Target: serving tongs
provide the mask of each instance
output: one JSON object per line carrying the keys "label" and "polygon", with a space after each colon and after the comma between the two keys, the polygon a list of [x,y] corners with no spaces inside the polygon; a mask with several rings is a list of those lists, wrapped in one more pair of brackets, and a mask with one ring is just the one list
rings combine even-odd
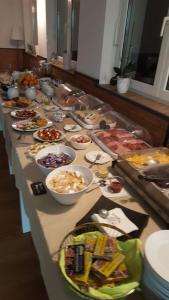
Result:
{"label": "serving tongs", "polygon": [[139,174],[138,177],[139,179],[143,179],[147,181],[151,181],[155,182],[158,181],[156,182],[162,181],[169,180],[169,174],[152,175],[140,174]]}

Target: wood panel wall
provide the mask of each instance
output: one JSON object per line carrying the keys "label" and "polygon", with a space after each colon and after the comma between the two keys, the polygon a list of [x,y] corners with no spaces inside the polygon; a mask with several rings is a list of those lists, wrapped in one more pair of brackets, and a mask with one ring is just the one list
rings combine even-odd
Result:
{"label": "wood panel wall", "polygon": [[4,48],[0,48],[0,72],[3,72],[7,70],[10,64],[13,70],[19,70],[23,69],[24,63],[23,65],[24,49],[5,48]]}
{"label": "wood panel wall", "polygon": [[24,68],[31,70],[33,67],[37,66],[39,61],[43,59],[43,58],[39,56],[35,56],[31,55],[28,53],[24,52],[23,61]]}

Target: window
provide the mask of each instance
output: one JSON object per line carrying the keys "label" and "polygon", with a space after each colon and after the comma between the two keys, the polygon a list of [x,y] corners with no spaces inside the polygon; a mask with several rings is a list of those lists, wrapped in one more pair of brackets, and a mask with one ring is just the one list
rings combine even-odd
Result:
{"label": "window", "polygon": [[160,36],[161,29],[164,17],[168,16],[169,4],[168,0],[164,0],[160,2],[160,6],[158,0],[128,0],[128,6],[126,20],[125,32],[122,53],[121,64],[125,65],[131,62],[135,63],[134,75],[131,86],[135,90],[154,96],[169,101],[169,59],[168,61],[169,53],[169,25],[166,24],[163,37]]}
{"label": "window", "polygon": [[57,55],[60,56],[64,56],[64,52],[68,51],[69,46],[70,46],[71,56],[71,60],[77,60],[78,37],[79,18],[79,14],[80,0],[57,0]]}

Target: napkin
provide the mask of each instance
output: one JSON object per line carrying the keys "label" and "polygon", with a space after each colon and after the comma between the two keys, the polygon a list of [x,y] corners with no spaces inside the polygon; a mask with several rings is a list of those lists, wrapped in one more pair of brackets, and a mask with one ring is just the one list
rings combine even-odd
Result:
{"label": "napkin", "polygon": [[[146,226],[148,222],[149,218],[149,215],[144,213],[141,213],[123,206],[103,196],[101,196],[93,207],[77,222],[76,226],[89,222],[91,222],[91,215],[96,213],[97,215],[99,211],[99,210],[104,209],[111,210],[115,208],[121,208],[125,214],[129,219],[131,221],[138,227],[138,230],[136,230],[130,233],[130,236],[133,238],[139,238],[142,232]],[[126,237],[124,236],[118,238],[121,240],[126,240]],[[97,227],[93,226],[93,231],[97,231],[98,229]]]}
{"label": "napkin", "polygon": [[[130,219],[126,216],[121,208],[116,208],[108,211],[108,216],[105,218],[102,217],[98,214],[93,214],[92,213],[91,218],[94,222],[105,223],[111,225],[113,225],[124,231],[125,233],[129,233],[133,231],[138,230],[138,228],[134,223],[130,221]],[[116,237],[115,238],[122,236],[123,234],[118,231],[117,230],[105,227],[101,227],[102,232],[112,237]]]}

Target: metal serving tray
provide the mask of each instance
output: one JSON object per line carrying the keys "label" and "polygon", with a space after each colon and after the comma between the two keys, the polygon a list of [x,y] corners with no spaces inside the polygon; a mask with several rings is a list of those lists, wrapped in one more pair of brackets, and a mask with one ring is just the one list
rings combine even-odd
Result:
{"label": "metal serving tray", "polygon": [[[165,147],[153,147],[155,148],[150,148],[143,150],[131,151],[133,152],[121,154],[120,157],[123,161],[123,166],[125,163],[128,168],[128,165],[132,167],[132,170],[138,169],[136,170],[142,170],[146,168],[151,165],[151,161],[155,159],[156,160],[157,160],[157,155],[160,155],[160,153],[162,154],[166,154],[168,157],[168,162],[163,160],[161,163],[169,163],[169,149]],[[145,165],[139,167],[135,165],[131,162],[126,159],[133,156],[136,156],[134,155],[138,156],[147,155],[147,161],[145,161]],[[156,155],[154,154],[158,154]]]}
{"label": "metal serving tray", "polygon": [[[121,158],[122,154],[119,153],[114,150],[114,151],[109,148],[105,143],[96,136],[96,133],[100,131],[104,131],[102,130],[95,130],[91,132],[91,136],[92,138],[98,145],[99,146],[106,152],[114,158],[117,159],[117,158]],[[128,131],[124,129],[120,128],[116,128],[118,131],[125,132],[129,133],[133,139],[137,139],[137,137],[135,137],[135,135]],[[149,144],[142,140],[143,144],[145,144],[145,147],[150,148],[151,146]],[[129,151],[126,152],[128,153],[132,153],[135,151],[133,150]],[[115,142],[116,142],[115,138],[114,141]],[[106,129],[105,132],[107,131]],[[113,143],[113,138],[112,141]]]}
{"label": "metal serving tray", "polygon": [[117,161],[117,162],[114,167],[115,172],[120,176],[124,177],[126,181],[137,194],[140,195],[141,200],[147,203],[149,207],[151,207],[168,226],[169,224],[169,194],[167,191],[163,191],[159,188],[153,183],[145,180],[140,180],[139,177],[141,171],[135,170],[129,165],[128,164],[129,168],[122,168],[121,162],[122,164],[123,162],[121,161]]}

